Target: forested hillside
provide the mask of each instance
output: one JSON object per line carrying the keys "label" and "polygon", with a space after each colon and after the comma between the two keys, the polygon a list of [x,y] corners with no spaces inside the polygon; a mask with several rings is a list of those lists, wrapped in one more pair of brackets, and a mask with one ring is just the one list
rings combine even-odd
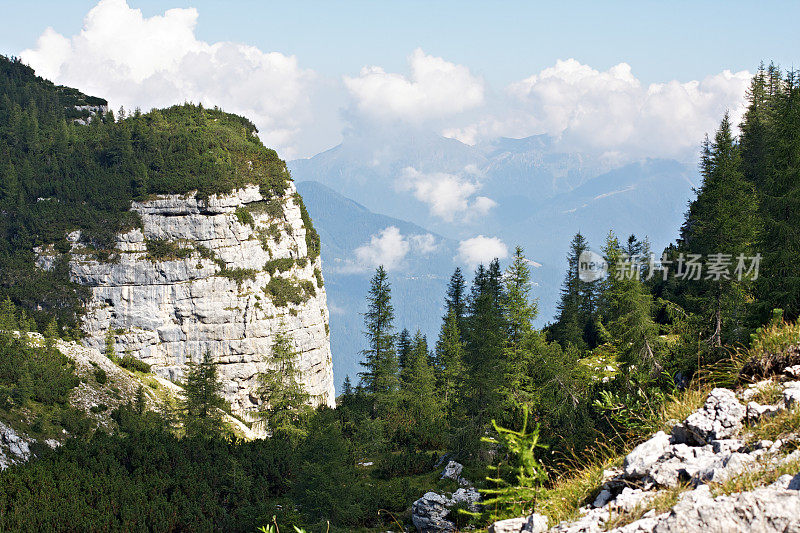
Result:
{"label": "forested hillside", "polygon": [[107,259],[116,233],[140,224],[129,210],[133,199],[143,199],[152,194],[196,192],[199,197],[226,192],[249,183],[259,184],[269,195],[281,195],[290,176],[283,161],[257,139],[255,126],[248,119],[199,106],[184,105],[148,112],[104,112],[106,102],[37,77],[31,68],[14,59],[0,58],[0,206],[5,216],[0,217],[0,294],[29,310],[42,327],[55,314],[61,327],[75,328],[83,290],[68,281],[64,260],[51,272],[33,268],[33,247],[53,243],[62,254],[68,251],[67,232],[81,230],[81,244],[96,251],[98,258]]}

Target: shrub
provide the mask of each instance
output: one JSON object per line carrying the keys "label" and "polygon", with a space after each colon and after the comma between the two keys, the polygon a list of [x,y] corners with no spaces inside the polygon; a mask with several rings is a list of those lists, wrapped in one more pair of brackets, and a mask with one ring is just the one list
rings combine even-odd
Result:
{"label": "shrub", "polygon": [[292,303],[298,305],[305,300],[302,288],[294,281],[283,277],[273,276],[270,281],[263,289],[264,293],[268,295],[276,307],[285,307],[288,303]]}
{"label": "shrub", "polygon": [[151,370],[151,366],[148,364],[138,359],[131,354],[127,353],[120,359],[120,366],[131,371],[136,371],[145,373],[149,373]]}
{"label": "shrub", "polygon": [[191,255],[193,249],[181,247],[177,242],[164,239],[146,239],[145,243],[147,251],[147,258],[152,261],[156,261],[176,259],[182,259]]}
{"label": "shrub", "polygon": [[97,383],[102,385],[106,383],[108,379],[107,374],[104,369],[100,368],[96,368],[94,371],[94,377]]}
{"label": "shrub", "polygon": [[314,271],[314,275],[316,279],[318,288],[322,288],[324,286],[324,282],[322,274],[320,269],[315,267]]}
{"label": "shrub", "polygon": [[276,259],[272,259],[265,264],[264,269],[266,271],[272,276],[277,272],[285,272],[291,269],[294,264],[295,264],[295,260],[291,258],[280,258]]}
{"label": "shrub", "polygon": [[247,279],[255,281],[256,275],[258,271],[254,269],[244,268],[224,268],[218,272],[219,276],[225,277],[234,281],[240,286]]}
{"label": "shrub", "polygon": [[250,210],[243,206],[236,209],[235,215],[240,224],[244,225],[248,225],[255,228],[255,222]]}
{"label": "shrub", "polygon": [[195,243],[195,249],[203,259],[215,259],[215,254],[213,250],[206,246],[201,244]]}

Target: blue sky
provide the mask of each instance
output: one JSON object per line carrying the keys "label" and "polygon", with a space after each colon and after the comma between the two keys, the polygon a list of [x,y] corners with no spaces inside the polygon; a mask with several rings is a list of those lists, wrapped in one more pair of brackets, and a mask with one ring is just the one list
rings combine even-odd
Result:
{"label": "blue sky", "polygon": [[[93,31],[97,37],[80,42],[80,33],[98,0],[52,1],[0,2],[6,23],[0,37],[0,53],[20,55],[45,76],[109,98],[113,105],[150,107],[178,99],[199,100],[252,116],[267,141],[288,157],[307,156],[338,143],[347,127],[366,127],[377,121],[400,120],[472,143],[496,136],[521,136],[546,133],[570,140],[574,149],[587,149],[586,130],[611,122],[627,136],[594,148],[625,159],[649,155],[677,157],[696,145],[698,132],[708,131],[721,110],[738,107],[743,90],[742,77],[708,81],[697,95],[691,83],[729,72],[752,71],[763,58],[788,67],[794,64],[793,51],[800,49],[800,33],[796,31],[800,3],[774,1],[758,7],[751,2],[623,2],[317,1],[168,1],[109,0]],[[183,40],[171,45],[196,54],[222,42],[236,43],[236,50],[207,52],[216,55],[203,66],[170,48],[174,64],[161,64],[158,49],[151,50],[152,62],[134,81],[124,79],[127,57],[143,54],[135,42],[171,34],[170,23],[183,30]],[[610,93],[577,113],[595,118],[574,128],[576,114],[569,110],[545,118],[542,114],[564,90],[574,92],[564,105],[583,106],[587,92],[602,93],[597,84],[611,86]],[[140,10],[144,23],[140,32],[134,24],[122,24],[115,32],[124,37],[130,26],[128,49],[114,46],[101,28],[113,26],[113,18]],[[677,106],[676,116],[700,117],[681,131],[650,119],[670,106]],[[602,115],[603,109],[619,101],[619,94],[636,107],[651,106],[647,116]],[[683,138],[679,146],[665,137],[663,147],[650,154],[633,140],[660,131]],[[652,84],[683,83],[684,100],[673,94],[651,102]],[[172,7],[191,11],[195,18],[147,25]],[[466,69],[460,79],[464,84],[436,93],[450,66]],[[439,112],[431,112],[471,87],[481,95]],[[542,87],[541,74],[552,68],[563,87]],[[36,42],[49,26],[61,37],[42,47]],[[231,54],[243,62],[228,76],[221,66]],[[415,64],[419,72],[440,69],[427,85],[415,78]],[[201,78],[213,69],[222,74],[204,84]],[[265,55],[254,61],[248,45]],[[573,77],[590,80],[582,89]],[[620,89],[617,82],[624,77],[629,87]],[[248,67],[262,76],[245,76]],[[613,69],[622,63],[630,67],[627,71]],[[250,93],[240,90],[250,79]],[[372,74],[361,73],[362,67],[372,67]],[[523,88],[519,83],[539,75]],[[557,60],[573,60],[558,67]],[[386,107],[395,113],[375,112]]]}
{"label": "blue sky", "polygon": [[[173,7],[196,7],[200,14],[197,35],[207,41],[233,40],[248,43],[263,49],[298,55],[306,66],[329,75],[351,73],[368,64],[380,64],[393,71],[404,68],[406,55],[416,47],[458,63],[468,64],[476,72],[497,83],[506,83],[552,64],[556,58],[573,58],[601,69],[626,61],[642,81],[653,82],[667,78],[685,81],[725,69],[735,70],[753,69],[761,59],[771,59],[790,67],[795,59],[791,53],[800,47],[800,32],[796,32],[800,3],[794,2],[683,2],[548,2],[500,1],[496,2],[452,1],[231,1],[130,1],[129,6],[140,8],[147,17]],[[7,54],[15,54],[34,45],[37,38],[48,25],[65,35],[79,31],[85,15],[97,2],[83,0],[25,2],[0,1],[7,23],[0,35],[0,49]]]}

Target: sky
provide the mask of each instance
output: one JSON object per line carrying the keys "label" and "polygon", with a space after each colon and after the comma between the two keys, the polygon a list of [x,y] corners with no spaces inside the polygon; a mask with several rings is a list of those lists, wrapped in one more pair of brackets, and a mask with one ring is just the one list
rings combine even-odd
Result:
{"label": "sky", "polygon": [[800,9],[797,2],[670,2],[354,1],[204,1],[73,0],[14,2],[0,1],[6,22],[0,35],[0,53],[19,56],[45,77],[109,99],[112,106],[149,108],[184,101],[197,101],[249,116],[260,129],[262,140],[286,158],[309,157],[338,143],[349,129],[395,124],[426,129],[472,144],[503,136],[518,137],[546,133],[560,140],[566,149],[595,151],[622,160],[650,157],[694,158],[700,136],[714,128],[725,109],[737,119],[750,75],[762,59],[793,67],[792,51],[800,49],[800,35],[794,28]]}

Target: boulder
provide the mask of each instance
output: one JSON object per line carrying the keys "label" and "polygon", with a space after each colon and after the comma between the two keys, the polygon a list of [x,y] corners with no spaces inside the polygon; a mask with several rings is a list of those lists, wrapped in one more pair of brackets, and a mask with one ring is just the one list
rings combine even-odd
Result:
{"label": "boulder", "polygon": [[674,443],[684,443],[692,445],[704,445],[714,440],[726,439],[735,436],[742,427],[742,423],[746,415],[746,408],[737,399],[734,393],[728,389],[718,388],[711,391],[703,407],[691,415],[681,424],[674,427],[672,433],[672,439]]}
{"label": "boulder", "polygon": [[487,528],[489,533],[543,533],[547,531],[547,526],[548,520],[546,516],[535,513],[527,517],[514,518],[496,522]]}
{"label": "boulder", "polygon": [[424,533],[450,532],[455,531],[455,524],[446,518],[450,512],[448,506],[451,502],[447,497],[433,492],[428,492],[421,498],[416,501],[412,504],[412,522],[419,532]]}
{"label": "boulder", "polygon": [[784,384],[784,388],[783,395],[784,402],[787,408],[792,409],[800,405],[800,381],[787,382],[789,383]]}
{"label": "boulder", "polygon": [[634,478],[644,477],[649,472],[652,467],[667,451],[669,447],[670,441],[669,437],[663,431],[659,431],[650,439],[640,444],[631,451],[625,458],[623,468],[626,476]]}
{"label": "boulder", "polygon": [[451,479],[457,481],[459,478],[463,469],[463,465],[455,461],[450,460],[446,466],[440,479]]}

